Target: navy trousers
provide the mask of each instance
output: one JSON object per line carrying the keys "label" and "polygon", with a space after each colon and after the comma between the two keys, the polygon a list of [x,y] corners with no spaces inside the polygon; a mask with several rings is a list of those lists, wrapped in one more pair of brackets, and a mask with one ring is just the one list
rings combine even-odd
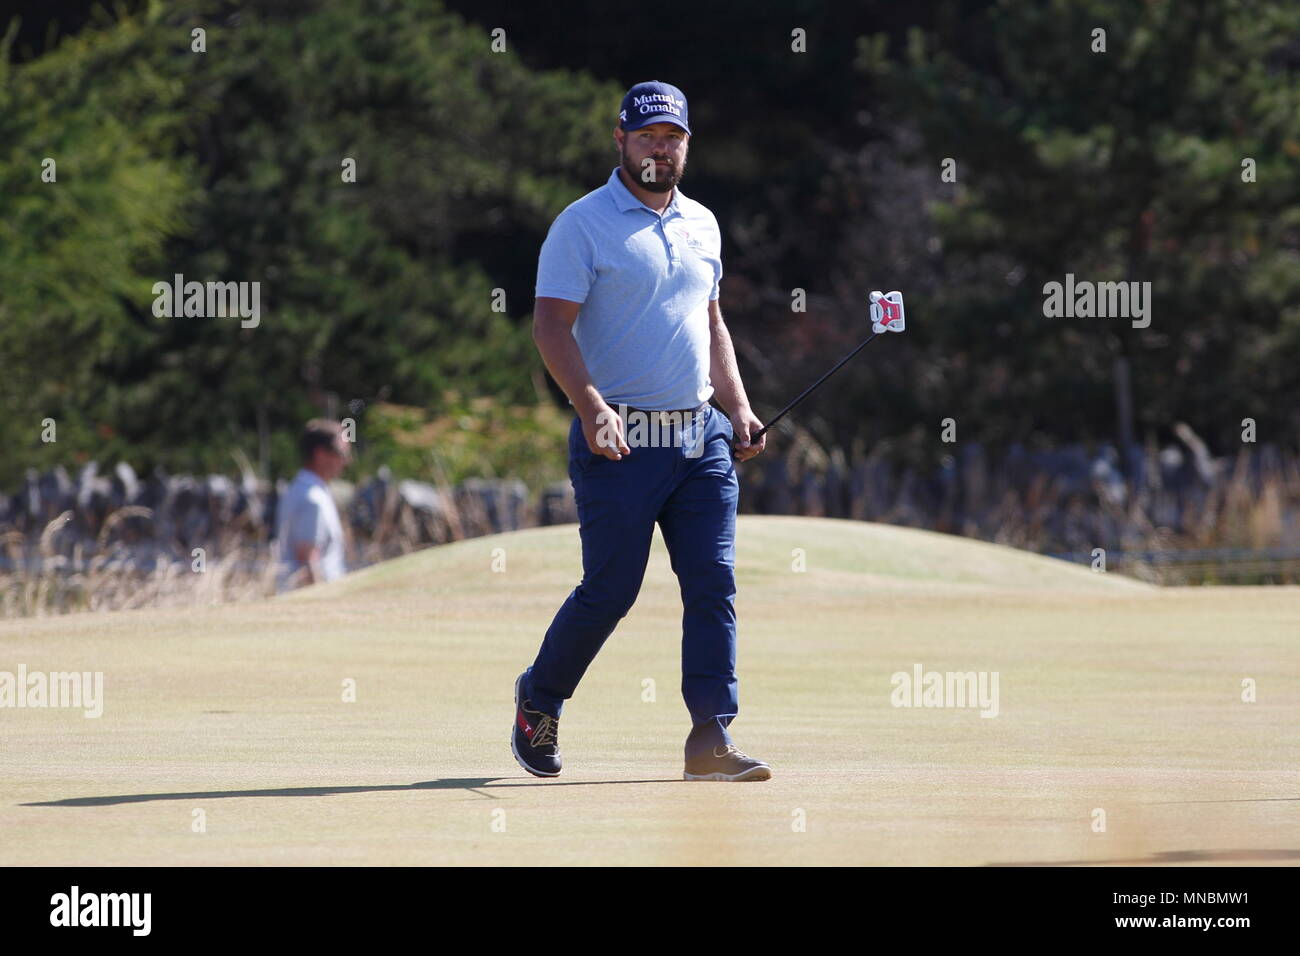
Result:
{"label": "navy trousers", "polygon": [[603,644],[635,602],[643,580],[656,521],[662,532],[682,598],[682,693],[693,724],[685,749],[688,755],[732,742],[726,729],[737,713],[734,541],[738,483],[730,448],[734,432],[726,415],[709,406],[684,422],[654,429],[656,447],[632,445],[631,453],[618,462],[590,452],[576,415],[569,434],[569,472],[575,493],[582,547],[583,577],[554,617],[535,660],[525,677],[524,692],[535,708],[558,716]]}

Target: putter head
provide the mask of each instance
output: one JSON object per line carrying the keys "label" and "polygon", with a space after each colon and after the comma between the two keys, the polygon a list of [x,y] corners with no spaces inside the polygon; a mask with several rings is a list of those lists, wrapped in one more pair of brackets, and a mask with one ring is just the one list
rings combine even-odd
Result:
{"label": "putter head", "polygon": [[873,290],[870,294],[870,313],[873,324],[872,328],[874,333],[889,332],[903,332],[905,328],[905,318],[902,294],[898,291],[892,291],[886,294]]}

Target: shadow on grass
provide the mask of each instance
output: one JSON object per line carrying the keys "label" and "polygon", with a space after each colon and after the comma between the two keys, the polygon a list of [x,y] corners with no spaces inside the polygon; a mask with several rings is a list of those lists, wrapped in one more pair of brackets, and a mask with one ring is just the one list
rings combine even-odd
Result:
{"label": "shadow on grass", "polygon": [[1194,850],[1158,852],[1146,857],[1107,859],[1042,861],[1021,861],[984,864],[987,867],[1040,867],[1085,866],[1150,865],[1196,863],[1217,863],[1255,861],[1292,861],[1300,859],[1300,850],[1241,849],[1237,850]]}
{"label": "shadow on grass", "polygon": [[[136,794],[70,798],[59,800],[19,804],[31,807],[74,807],[107,806],[131,803],[174,800],[204,800],[228,798],[275,797],[318,797],[346,794],[392,792],[427,790],[464,790],[475,792],[485,788],[508,789],[534,783],[550,786],[627,785],[681,782],[681,778],[672,778],[645,780],[545,781],[525,777],[523,783],[501,782],[520,778],[446,778],[404,785],[334,786],[239,790]],[[500,799],[502,794],[480,794],[485,797]]]}

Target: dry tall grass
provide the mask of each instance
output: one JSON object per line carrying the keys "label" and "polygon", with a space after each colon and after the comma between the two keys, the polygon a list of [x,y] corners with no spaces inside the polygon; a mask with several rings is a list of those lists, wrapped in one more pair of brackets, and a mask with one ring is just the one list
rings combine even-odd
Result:
{"label": "dry tall grass", "polygon": [[[784,513],[849,517],[950,531],[1027,550],[1052,553],[1104,545],[1111,550],[1107,568],[1160,584],[1300,583],[1300,458],[1279,455],[1268,468],[1252,468],[1250,453],[1245,451],[1208,486],[1176,493],[1157,487],[1127,488],[1118,497],[1097,484],[1086,497],[1059,479],[1040,474],[1024,489],[1013,488],[997,473],[968,478],[959,518],[941,508],[920,507],[905,478],[886,487],[861,485],[853,492],[828,480],[828,468],[836,461],[806,442],[792,442],[780,465],[788,503]],[[18,531],[0,532],[0,551],[9,557],[10,571],[0,571],[0,617],[28,617],[146,607],[170,607],[250,601],[274,594],[276,569],[266,531],[227,527],[206,548],[203,566],[177,544],[159,542],[152,566],[146,568],[119,531],[130,518],[153,520],[149,508],[126,506],[109,513],[90,549],[81,540],[59,547],[59,536],[75,516],[67,510],[48,523],[33,546]],[[396,494],[387,494],[372,525],[363,530],[344,521],[350,567],[362,567],[438,543],[492,533],[492,522],[479,496],[462,494],[444,482],[436,488],[442,500],[439,512],[414,510]],[[536,523],[534,508],[526,508],[523,526]],[[841,477],[852,471],[838,456]],[[1063,547],[1062,527],[1074,536]]]}
{"label": "dry tall grass", "polygon": [[72,518],[72,512],[65,512],[49,523],[39,539],[39,565],[33,568],[24,555],[22,536],[13,531],[0,538],[14,570],[0,575],[0,617],[36,617],[85,611],[109,611],[145,607],[172,607],[252,600],[274,593],[275,569],[267,544],[235,544],[223,550],[213,550],[214,560],[184,562],[160,554],[151,569],[142,568],[123,548],[112,545],[111,537],[114,525],[128,517],[149,517],[149,508],[125,507],[112,513],[101,531],[93,554],[87,557],[82,542],[74,543],[71,557],[57,552],[52,545],[54,537]]}

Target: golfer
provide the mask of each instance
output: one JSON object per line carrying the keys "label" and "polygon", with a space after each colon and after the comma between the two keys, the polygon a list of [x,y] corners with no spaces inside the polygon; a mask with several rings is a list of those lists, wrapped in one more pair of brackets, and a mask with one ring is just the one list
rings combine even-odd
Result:
{"label": "golfer", "polygon": [[[749,407],[719,303],[721,233],[713,213],[677,189],[685,169],[690,135],[686,98],[678,88],[661,82],[644,82],[627,91],[613,135],[622,159],[605,184],[570,205],[555,219],[540,252],[533,335],[543,361],[574,407],[568,450],[582,543],[583,577],[554,617],[533,664],[516,680],[512,752],[525,771],[547,778],[561,773],[558,718],[593,659],[639,594],[657,521],[666,543],[683,599],[682,693],[693,724],[685,743],[686,780],[766,780],[771,768],[737,749],[727,729],[738,713],[734,556],[738,485],[733,459],[744,461],[762,452],[766,439],[750,444],[749,435],[763,426]],[[708,403],[713,396],[727,413],[724,417]]]}

